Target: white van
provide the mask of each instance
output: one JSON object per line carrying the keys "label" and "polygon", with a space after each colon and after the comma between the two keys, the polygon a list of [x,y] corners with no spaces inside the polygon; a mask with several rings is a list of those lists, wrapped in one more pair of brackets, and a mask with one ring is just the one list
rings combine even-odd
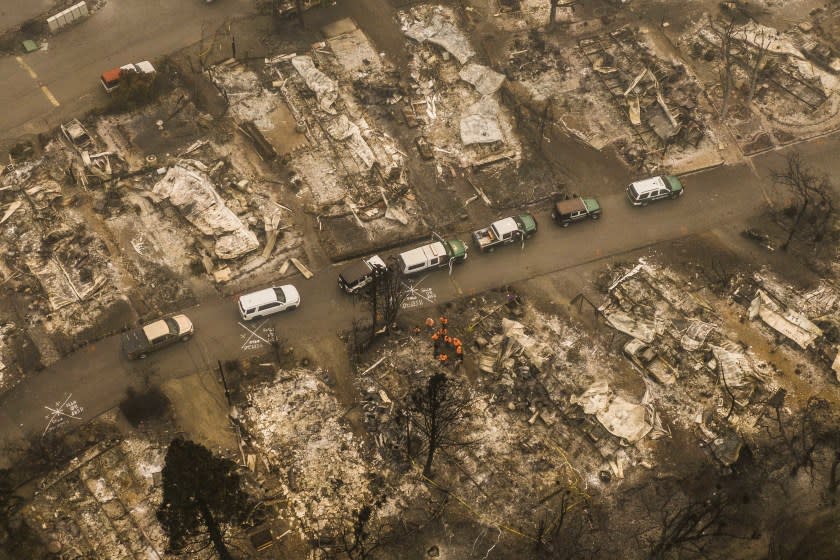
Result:
{"label": "white van", "polygon": [[284,286],[268,288],[244,295],[239,298],[239,309],[243,320],[247,321],[255,318],[267,316],[283,311],[297,308],[300,304],[300,296],[296,288],[292,285],[284,285]]}

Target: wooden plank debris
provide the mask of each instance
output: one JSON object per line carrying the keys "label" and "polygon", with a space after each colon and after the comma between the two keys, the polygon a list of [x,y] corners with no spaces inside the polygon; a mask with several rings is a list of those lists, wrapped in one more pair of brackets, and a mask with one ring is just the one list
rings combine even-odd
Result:
{"label": "wooden plank debris", "polygon": [[305,278],[308,279],[312,278],[315,275],[298,259],[293,257],[290,259],[292,263]]}
{"label": "wooden plank debris", "polygon": [[10,204],[3,216],[0,220],[0,225],[9,219],[8,218],[22,206],[22,201],[18,200]]}

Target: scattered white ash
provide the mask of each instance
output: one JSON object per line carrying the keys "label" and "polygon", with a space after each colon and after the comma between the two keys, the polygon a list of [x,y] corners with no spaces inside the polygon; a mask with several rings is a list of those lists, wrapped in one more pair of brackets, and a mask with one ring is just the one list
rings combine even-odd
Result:
{"label": "scattered white ash", "polygon": [[[75,557],[94,558],[135,558],[130,551],[142,550],[143,558],[178,558],[166,553],[167,539],[155,515],[161,499],[161,488],[153,482],[152,473],[161,470],[163,462],[163,451],[155,444],[147,440],[131,438],[94,456],[74,469],[68,470],[32,499],[24,510],[27,521],[47,542],[56,542],[63,551],[74,551]],[[124,531],[127,526],[134,526],[140,530]]]}
{"label": "scattered white ash", "polygon": [[233,67],[217,66],[213,72],[213,80],[226,92],[230,105],[230,110],[238,122],[252,121],[262,131],[272,130],[275,126],[271,118],[272,113],[283,101],[278,94],[266,89],[261,85],[260,80],[256,73],[241,65]]}
{"label": "scattered white ash", "polygon": [[258,448],[263,452],[271,465],[288,474],[281,483],[281,490],[287,499],[303,536],[312,537],[344,527],[353,522],[356,511],[372,502],[371,475],[382,468],[367,459],[362,442],[352,434],[341,418],[343,413],[331,391],[318,378],[320,371],[297,369],[290,371],[281,371],[273,384],[261,388],[249,396],[250,407],[245,410],[245,420]]}
{"label": "scattered white ash", "polygon": [[457,469],[450,472],[456,478],[461,470],[471,473],[472,481],[463,479],[456,493],[477,512],[482,512],[482,521],[492,526],[509,523],[513,519],[519,519],[523,525],[535,524],[540,511],[553,505],[551,500],[540,501],[558,488],[566,487],[578,497],[586,492],[586,485],[574,466],[552,440],[550,430],[540,424],[530,425],[521,418],[521,413],[513,413],[500,407],[488,407],[479,402],[476,421],[467,436],[477,444],[458,451],[457,456],[462,465]]}

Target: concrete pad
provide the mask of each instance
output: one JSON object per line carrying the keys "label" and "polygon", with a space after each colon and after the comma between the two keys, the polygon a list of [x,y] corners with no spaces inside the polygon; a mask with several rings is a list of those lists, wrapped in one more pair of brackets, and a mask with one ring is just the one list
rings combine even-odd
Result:
{"label": "concrete pad", "polygon": [[353,19],[348,17],[331,23],[324,26],[321,30],[325,37],[330,38],[347,33],[349,33],[357,29],[357,25]]}

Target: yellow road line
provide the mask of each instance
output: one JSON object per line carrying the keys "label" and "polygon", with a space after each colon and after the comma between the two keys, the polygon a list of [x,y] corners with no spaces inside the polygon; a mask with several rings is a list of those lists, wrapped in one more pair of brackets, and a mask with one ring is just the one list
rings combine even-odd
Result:
{"label": "yellow road line", "polygon": [[60,106],[60,104],[54,96],[47,87],[42,85],[40,88],[51,104],[56,107]]}
{"label": "yellow road line", "polygon": [[35,72],[20,56],[15,56],[16,60],[23,69],[28,72],[28,73],[33,80],[37,80],[39,78]]}
{"label": "yellow road line", "polygon": [[[14,57],[21,68],[25,70],[33,80],[38,81],[38,74],[19,56]],[[40,89],[50,103],[55,107],[61,106],[60,104],[53,94],[46,86],[39,84]]]}

